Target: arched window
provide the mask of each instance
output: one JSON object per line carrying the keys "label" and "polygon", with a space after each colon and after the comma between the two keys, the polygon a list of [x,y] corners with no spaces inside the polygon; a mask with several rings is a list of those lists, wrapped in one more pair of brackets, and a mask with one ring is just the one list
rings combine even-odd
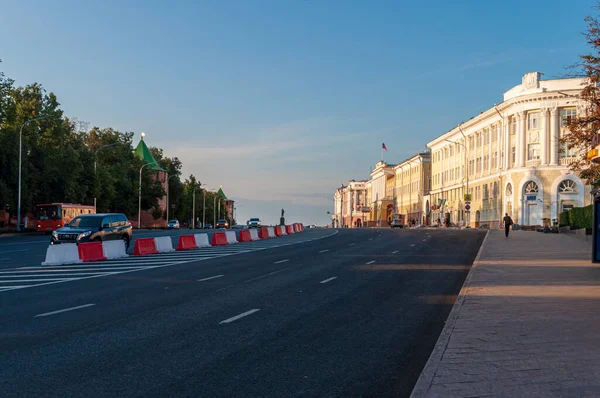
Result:
{"label": "arched window", "polygon": [[506,195],[507,197],[511,197],[513,193],[512,185],[509,183],[508,185],[507,183],[506,190]]}
{"label": "arched window", "polygon": [[561,182],[558,187],[558,191],[561,193],[576,193],[578,192],[578,188],[576,182],[572,180],[568,179],[566,179]]}
{"label": "arched window", "polygon": [[525,187],[525,193],[527,194],[531,194],[538,193],[539,191],[538,185],[533,181],[531,181],[527,183]]}

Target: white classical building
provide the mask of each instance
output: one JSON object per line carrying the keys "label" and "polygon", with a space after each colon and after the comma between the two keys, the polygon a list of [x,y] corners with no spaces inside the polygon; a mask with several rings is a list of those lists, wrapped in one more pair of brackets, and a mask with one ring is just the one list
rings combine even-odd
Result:
{"label": "white classical building", "polygon": [[368,206],[367,199],[367,188],[366,181],[362,181],[350,180],[348,185],[338,188],[334,194],[334,213],[332,216],[332,226],[340,228],[347,227],[349,228],[360,227],[368,220],[368,216],[362,211],[364,206]]}
{"label": "white classical building", "polygon": [[[539,72],[524,74],[521,84],[504,93],[504,101],[463,123],[428,143],[431,153],[432,165],[431,216],[432,221],[448,219],[453,223],[477,225],[486,223],[496,227],[506,212],[517,223],[523,225],[542,225],[545,220],[556,219],[561,211],[575,207],[585,206],[591,202],[589,189],[579,177],[569,170],[569,165],[577,155],[576,148],[568,148],[560,144],[560,138],[566,134],[568,121],[584,109],[578,98],[584,79],[574,78],[542,80]],[[467,204],[471,212],[465,212]]]}

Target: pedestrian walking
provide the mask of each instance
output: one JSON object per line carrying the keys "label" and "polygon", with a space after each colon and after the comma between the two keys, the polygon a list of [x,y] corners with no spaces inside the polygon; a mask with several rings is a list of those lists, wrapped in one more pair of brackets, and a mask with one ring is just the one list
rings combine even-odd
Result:
{"label": "pedestrian walking", "polygon": [[509,215],[507,214],[509,213],[505,213],[505,217],[503,219],[504,223],[505,233],[506,238],[508,238],[510,229],[510,226],[513,225],[513,221]]}

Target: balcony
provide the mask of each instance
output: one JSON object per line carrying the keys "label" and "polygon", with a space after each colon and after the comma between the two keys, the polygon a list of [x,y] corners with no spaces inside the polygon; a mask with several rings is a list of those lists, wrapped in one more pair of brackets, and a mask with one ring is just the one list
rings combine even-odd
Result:
{"label": "balcony", "polygon": [[575,157],[562,157],[564,158],[560,158],[559,163],[562,166],[568,166],[572,163],[576,161],[578,159]]}

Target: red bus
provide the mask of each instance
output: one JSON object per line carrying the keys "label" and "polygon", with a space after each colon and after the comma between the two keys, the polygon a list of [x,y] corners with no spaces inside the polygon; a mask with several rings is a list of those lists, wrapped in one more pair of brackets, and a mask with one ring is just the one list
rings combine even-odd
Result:
{"label": "red bus", "polygon": [[41,232],[50,232],[63,227],[70,222],[74,218],[80,215],[87,214],[95,214],[94,206],[90,206],[70,203],[54,203],[50,204],[41,204],[36,206],[36,220],[37,230]]}

